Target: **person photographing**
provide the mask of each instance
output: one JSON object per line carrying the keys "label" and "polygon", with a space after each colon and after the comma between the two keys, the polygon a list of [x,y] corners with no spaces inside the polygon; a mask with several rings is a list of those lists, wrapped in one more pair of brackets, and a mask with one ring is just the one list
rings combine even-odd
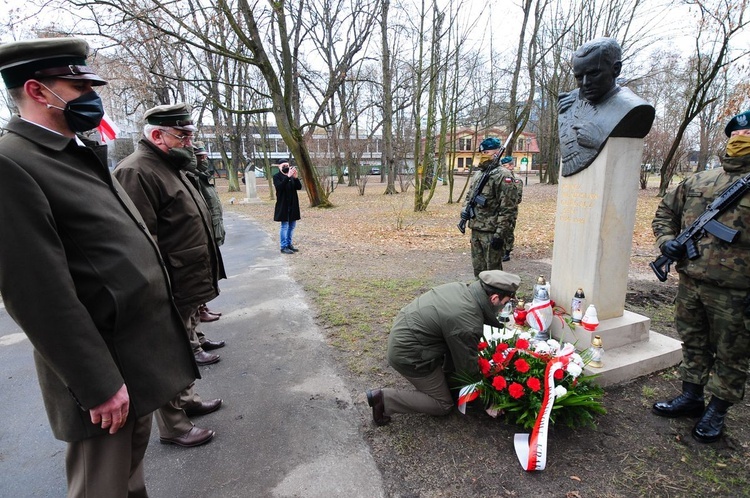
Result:
{"label": "person photographing", "polygon": [[298,171],[296,167],[290,165],[289,162],[284,162],[279,165],[279,172],[273,176],[273,181],[276,192],[276,202],[274,214],[274,221],[281,222],[280,231],[280,252],[286,254],[293,254],[299,251],[294,246],[292,241],[294,229],[296,228],[296,222],[301,218],[297,191],[301,190],[302,186],[301,182],[298,177]]}

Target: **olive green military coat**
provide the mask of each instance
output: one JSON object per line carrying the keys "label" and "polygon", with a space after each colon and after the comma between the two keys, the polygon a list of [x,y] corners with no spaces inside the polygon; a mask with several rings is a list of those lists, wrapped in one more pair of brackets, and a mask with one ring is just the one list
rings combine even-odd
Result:
{"label": "olive green military coat", "polygon": [[13,116],[5,128],[8,132],[0,141],[0,294],[11,317],[20,325],[34,347],[34,357],[45,406],[55,438],[73,442],[106,433],[91,423],[88,410],[110,399],[124,383],[130,395],[130,417],[143,417],[167,402],[199,376],[183,324],[171,298],[168,277],[157,248],[138,212],[93,148],[79,146],[75,141]]}
{"label": "olive green military coat", "polygon": [[467,284],[457,282],[438,286],[417,298],[408,305],[401,309],[395,320],[389,336],[387,357],[390,365],[400,373],[408,377],[424,377],[442,365],[446,359],[454,366],[455,372],[473,374],[477,372],[478,343],[483,336],[484,324],[499,327],[499,323],[488,296],[482,288],[480,280]]}
{"label": "olive green military coat", "polygon": [[135,152],[121,161],[113,173],[135,204],[142,216],[150,233],[157,240],[171,279],[175,301],[180,309],[195,308],[219,295],[218,278],[225,276],[219,252],[214,240],[212,218],[205,201],[186,175],[185,171],[172,164],[169,157],[149,142],[144,139],[139,142]]}

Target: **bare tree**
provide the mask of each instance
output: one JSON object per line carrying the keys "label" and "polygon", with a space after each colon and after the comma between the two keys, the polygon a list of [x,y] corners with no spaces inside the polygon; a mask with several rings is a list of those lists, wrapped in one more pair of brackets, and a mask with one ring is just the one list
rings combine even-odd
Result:
{"label": "bare tree", "polygon": [[732,53],[730,43],[746,26],[750,19],[747,15],[748,0],[731,1],[719,0],[685,0],[685,4],[696,7],[699,13],[698,30],[695,39],[694,52],[684,73],[691,79],[687,91],[681,120],[676,129],[675,136],[661,166],[660,175],[659,195],[664,196],[678,165],[676,159],[680,145],[689,125],[707,107],[720,98],[720,91],[714,84],[724,68],[747,56],[750,52],[746,47],[736,53]]}

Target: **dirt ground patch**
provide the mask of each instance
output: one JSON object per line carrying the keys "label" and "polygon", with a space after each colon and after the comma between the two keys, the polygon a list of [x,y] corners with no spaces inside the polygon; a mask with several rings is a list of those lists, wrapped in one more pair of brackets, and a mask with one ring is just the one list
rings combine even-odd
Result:
{"label": "dirt ground patch", "polygon": [[[374,427],[363,391],[370,387],[407,387],[407,383],[385,363],[385,346],[395,312],[425,290],[445,282],[473,280],[468,241],[456,228],[460,206],[448,203],[449,187],[439,186],[427,212],[413,213],[413,191],[384,197],[384,185],[371,176],[364,197],[354,187],[340,186],[331,194],[332,209],[308,209],[306,195],[301,191],[302,217],[294,237],[300,253],[288,257],[294,277],[305,287],[317,319],[340,363],[340,372],[347,380],[361,415],[361,429],[382,472],[388,496],[399,497],[637,497],[750,496],[750,405],[747,401],[730,409],[725,437],[712,445],[700,445],[690,435],[695,420],[658,418],[650,413],[651,403],[675,395],[681,385],[674,368],[607,389],[604,401],[608,414],[598,417],[597,428],[576,430],[552,426],[546,471],[528,474],[521,469],[512,446],[513,435],[521,430],[476,410],[438,418],[421,415],[396,415],[387,427]],[[676,278],[660,284],[647,267],[655,255],[650,225],[658,200],[653,189],[640,192],[626,309],[652,318],[652,329],[675,338],[672,317]],[[537,275],[550,276],[556,187],[531,183],[525,188],[516,231],[516,246],[505,270],[519,274],[524,282],[518,294],[529,296]],[[225,208],[252,216],[278,241],[278,225],[272,221],[273,206],[265,180],[259,180],[258,191],[262,204],[229,204],[229,197],[242,198],[242,193],[229,193],[220,181]]]}

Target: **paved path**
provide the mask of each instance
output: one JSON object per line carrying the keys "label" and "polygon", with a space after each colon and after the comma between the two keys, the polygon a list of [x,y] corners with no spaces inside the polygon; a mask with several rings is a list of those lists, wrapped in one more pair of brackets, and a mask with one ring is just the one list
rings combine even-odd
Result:
{"label": "paved path", "polygon": [[[195,384],[203,399],[222,397],[226,405],[219,411],[193,421],[199,426],[215,429],[218,435],[204,447],[185,449],[159,443],[155,424],[146,458],[147,484],[151,497],[384,497],[381,477],[360,432],[360,413],[354,409],[351,393],[337,375],[322,335],[314,323],[301,289],[288,275],[285,256],[280,254],[276,243],[251,220],[234,213],[225,213],[227,240],[222,250],[229,279],[221,281],[222,294],[209,306],[224,313],[219,321],[202,326],[209,338],[227,340],[228,346],[218,351],[223,361],[201,369],[204,378]],[[60,497],[65,495],[64,459],[65,445],[52,437],[43,408],[29,342],[0,305],[0,497]]]}

